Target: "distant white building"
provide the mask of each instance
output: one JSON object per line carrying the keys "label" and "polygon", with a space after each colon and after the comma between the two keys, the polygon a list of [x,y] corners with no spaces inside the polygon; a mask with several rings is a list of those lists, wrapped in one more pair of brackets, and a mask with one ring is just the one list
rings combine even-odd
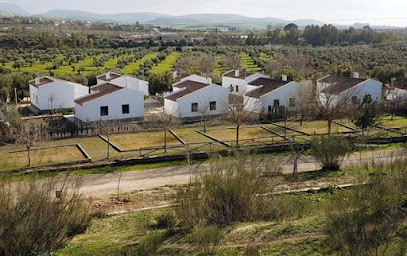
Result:
{"label": "distant white building", "polygon": [[286,81],[267,78],[259,78],[247,84],[250,86],[250,91],[244,94],[244,99],[245,109],[255,112],[260,113],[271,113],[275,109],[281,106],[290,107],[295,107],[295,94],[297,87],[297,82],[290,82]]}
{"label": "distant white building", "polygon": [[385,85],[384,94],[384,99],[389,101],[396,102],[406,102],[407,100],[407,85],[403,84],[401,84],[395,83],[397,84],[389,85]]}
{"label": "distant white building", "polygon": [[222,85],[223,87],[228,89],[230,93],[241,96],[248,92],[252,89],[255,89],[251,87],[246,86],[249,85],[247,84],[259,78],[267,78],[269,77],[263,74],[257,73],[242,72],[238,70],[232,70],[222,74]]}
{"label": "distant white building", "polygon": [[107,73],[97,76],[97,85],[99,85],[103,84],[107,82],[121,87],[125,87],[136,90],[141,91],[147,96],[149,95],[148,82],[143,80],[139,79],[129,76],[123,75],[113,72],[107,72]]}
{"label": "distant white building", "polygon": [[29,87],[31,103],[33,106],[42,111],[61,109],[74,108],[75,106],[74,100],[79,97],[88,94],[89,88],[81,84],[71,82],[63,80],[50,77],[38,77],[33,80],[29,81]]}
{"label": "distant white building", "polygon": [[143,92],[123,87],[110,83],[105,83],[100,85],[92,87],[90,94],[76,99],[75,102],[75,117],[83,122],[92,122],[102,120],[126,120],[124,121],[141,120],[144,116],[144,96]]}
{"label": "distant white building", "polygon": [[196,81],[184,80],[173,85],[173,92],[167,95],[164,100],[164,107],[165,113],[172,115],[178,118],[194,118],[201,117],[203,113],[207,116],[214,116],[227,113],[228,109],[228,90],[219,85],[206,82],[202,83]]}
{"label": "distant white building", "polygon": [[330,104],[342,103],[343,102],[356,104],[361,102],[366,95],[371,97],[375,101],[380,102],[382,99],[382,93],[383,83],[373,79],[365,79],[359,78],[358,74],[356,73],[353,78],[349,77],[346,77],[329,75],[317,80],[317,89],[321,101]]}

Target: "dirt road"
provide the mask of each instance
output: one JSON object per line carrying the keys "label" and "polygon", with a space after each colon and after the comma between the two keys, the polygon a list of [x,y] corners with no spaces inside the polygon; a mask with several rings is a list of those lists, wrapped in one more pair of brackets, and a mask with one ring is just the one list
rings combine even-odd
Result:
{"label": "dirt road", "polygon": [[[170,185],[176,185],[185,184],[189,182],[191,176],[195,176],[200,171],[204,170],[207,164],[191,166],[191,174],[188,166],[181,166],[160,168],[148,170],[144,170],[130,171],[121,173],[120,189],[121,193],[129,193],[134,191],[143,190]],[[86,195],[98,198],[117,193],[117,186],[120,173],[112,173],[108,174],[100,174],[84,175],[82,182],[81,192]],[[402,157],[405,153],[404,149],[361,153],[351,155],[343,164],[344,167],[350,167],[366,163],[370,163],[373,161],[377,163],[381,162],[388,163],[396,157]],[[319,166],[315,162],[312,156],[303,156],[299,162],[298,169],[299,172],[306,172],[318,170]],[[290,160],[290,157],[270,157],[280,164],[281,169],[284,174],[292,173],[293,165]]]}

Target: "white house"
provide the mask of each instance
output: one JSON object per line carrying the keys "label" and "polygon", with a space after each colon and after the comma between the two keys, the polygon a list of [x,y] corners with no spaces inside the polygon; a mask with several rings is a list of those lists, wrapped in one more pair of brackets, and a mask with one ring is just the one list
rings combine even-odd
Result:
{"label": "white house", "polygon": [[121,87],[125,87],[136,90],[141,91],[147,96],[149,95],[148,82],[140,79],[135,78],[130,76],[122,75],[117,73],[111,72],[107,72],[107,73],[97,76],[97,85],[99,85],[103,84],[107,82]]}
{"label": "white house", "polygon": [[244,98],[245,109],[258,113],[269,113],[277,107],[282,106],[291,107],[295,106],[295,94],[297,87],[297,82],[291,82],[280,80],[273,79],[269,78],[259,78],[247,84],[256,89],[251,89],[249,92],[245,93]]}
{"label": "white house", "polygon": [[174,91],[166,96],[164,100],[164,107],[165,113],[172,115],[178,118],[195,118],[203,116],[214,116],[227,113],[228,107],[228,90],[220,85],[214,84],[202,83],[194,81],[185,80],[180,82],[173,86]]}
{"label": "white house", "polygon": [[385,85],[384,92],[384,99],[390,101],[395,102],[399,102],[399,103],[407,101],[407,85],[403,84],[396,83],[392,85]]}
{"label": "white house", "polygon": [[380,102],[382,99],[382,93],[383,83],[372,79],[365,79],[359,78],[357,74],[353,78],[349,77],[335,76],[329,75],[322,78],[317,81],[317,90],[319,94],[320,99],[328,104],[334,104],[343,101],[356,104],[362,101],[366,95],[370,96],[374,101]]}
{"label": "white house", "polygon": [[85,96],[75,99],[75,117],[83,122],[92,122],[102,120],[125,120],[127,121],[144,119],[144,96],[143,92],[123,87],[109,83],[105,83],[92,88],[91,93]]}
{"label": "white house", "polygon": [[89,88],[86,86],[80,84],[67,81],[50,77],[38,77],[33,80],[29,81],[29,87],[31,102],[31,104],[41,111],[60,109],[74,108],[75,106],[74,100],[78,97],[88,94]]}
{"label": "white house", "polygon": [[238,70],[232,70],[222,74],[222,85],[223,87],[228,89],[230,93],[241,96],[243,95],[250,90],[255,88],[251,88],[247,86],[247,84],[259,78],[267,78],[269,77],[263,74],[257,73],[242,72]]}

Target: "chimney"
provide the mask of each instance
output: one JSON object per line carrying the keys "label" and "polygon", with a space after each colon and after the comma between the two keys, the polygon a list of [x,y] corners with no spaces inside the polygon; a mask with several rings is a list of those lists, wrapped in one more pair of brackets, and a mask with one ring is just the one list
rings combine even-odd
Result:
{"label": "chimney", "polygon": [[282,75],[282,81],[287,81],[288,79],[287,75]]}
{"label": "chimney", "polygon": [[207,80],[207,84],[212,84],[212,78],[208,77]]}
{"label": "chimney", "polygon": [[40,83],[40,77],[36,77],[35,80],[35,85],[39,85]]}
{"label": "chimney", "polygon": [[354,72],[353,76],[355,77],[353,78],[359,78],[360,76],[358,72]]}
{"label": "chimney", "polygon": [[178,77],[178,73],[179,72],[175,71],[173,73],[173,78],[176,79]]}
{"label": "chimney", "polygon": [[240,71],[239,70],[235,70],[235,77],[238,77],[240,75]]}
{"label": "chimney", "polygon": [[107,72],[106,75],[106,80],[110,80],[111,78],[110,72]]}

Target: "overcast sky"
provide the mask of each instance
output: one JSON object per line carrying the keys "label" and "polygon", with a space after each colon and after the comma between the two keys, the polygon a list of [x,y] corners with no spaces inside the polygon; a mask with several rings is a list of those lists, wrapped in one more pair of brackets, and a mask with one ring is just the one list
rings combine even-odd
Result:
{"label": "overcast sky", "polygon": [[175,15],[179,15],[195,13],[230,13],[239,14],[252,17],[273,17],[291,20],[306,18],[311,18],[321,20],[327,22],[346,24],[357,22],[369,22],[373,24],[407,26],[407,0],[298,0],[8,0],[17,4],[29,11],[35,13],[43,12],[54,9],[66,9],[87,11],[99,13],[140,12],[154,12]]}

